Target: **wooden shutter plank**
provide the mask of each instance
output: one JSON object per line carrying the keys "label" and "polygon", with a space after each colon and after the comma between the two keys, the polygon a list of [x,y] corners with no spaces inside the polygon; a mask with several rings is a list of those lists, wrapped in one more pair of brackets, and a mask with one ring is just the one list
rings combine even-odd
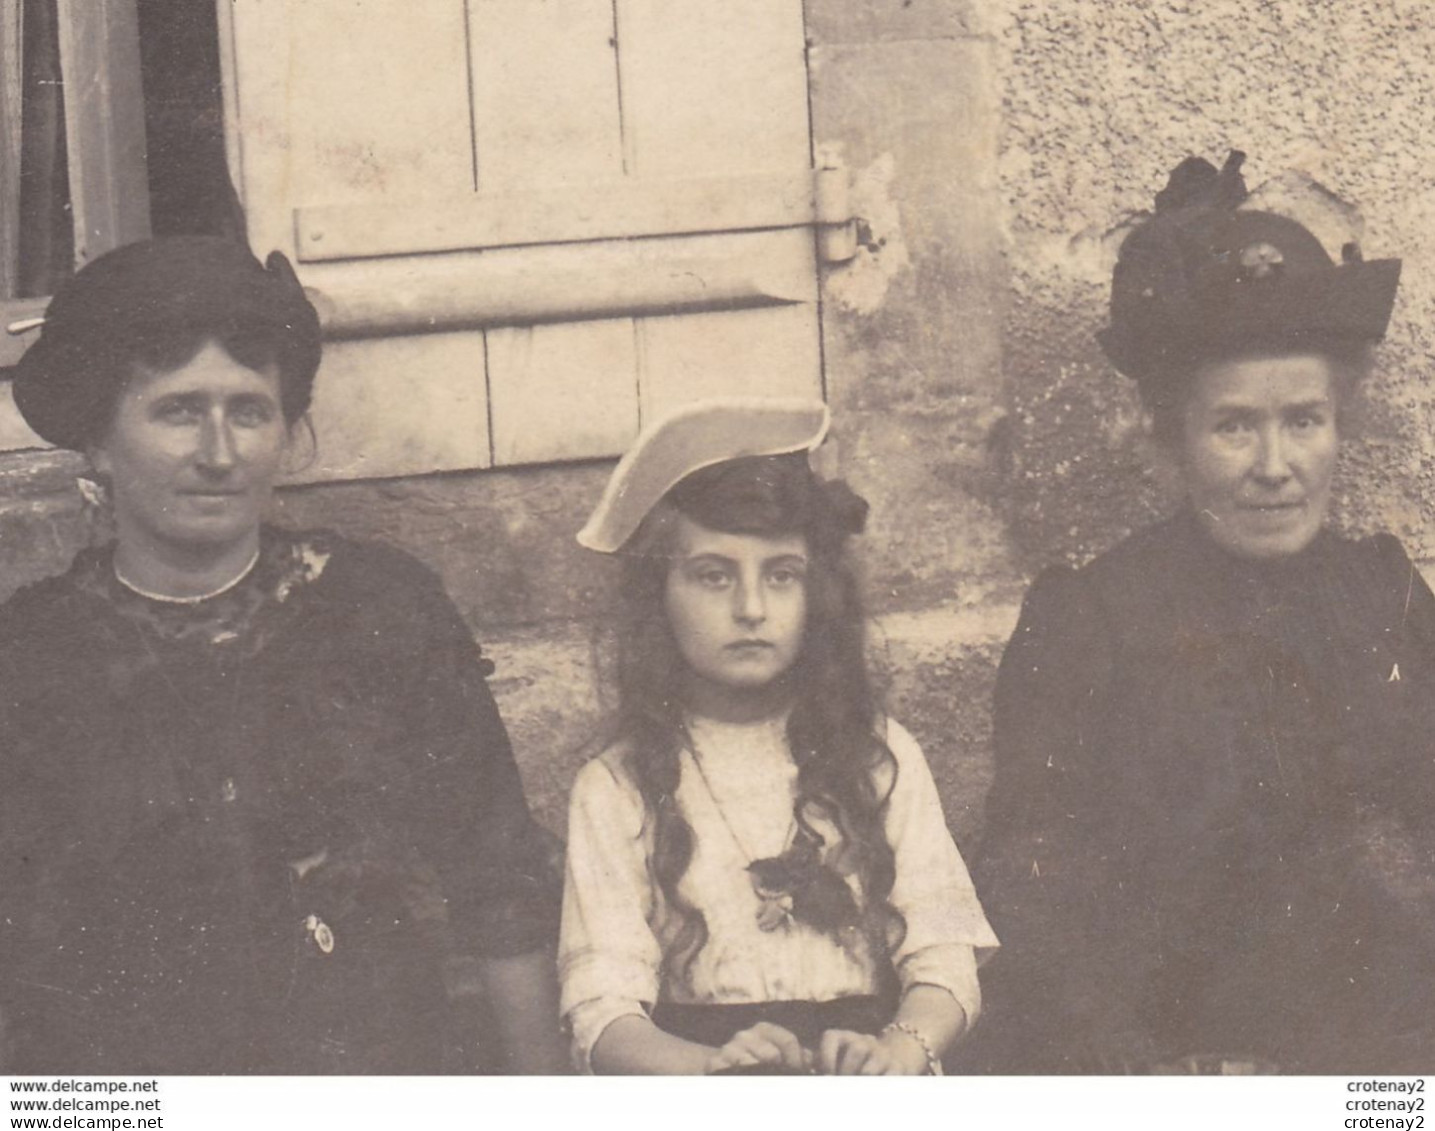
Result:
{"label": "wooden shutter plank", "polygon": [[[721,4],[686,3],[681,0],[616,0],[626,159],[630,171],[641,177],[729,176],[742,173],[811,173],[804,32],[801,3],[766,0],[730,0]],[[645,422],[682,404],[714,394],[821,395],[820,358],[816,312],[816,267],[810,232],[803,232],[802,273],[805,284],[800,305],[638,319],[640,416]]]}
{"label": "wooden shutter plank", "polygon": [[544,0],[543,4],[508,0],[468,0],[474,127],[479,189],[483,192],[621,175],[622,169],[621,134],[611,0]]}
{"label": "wooden shutter plank", "polygon": [[404,199],[473,188],[473,154],[468,103],[468,80],[463,0],[329,0],[303,0],[290,6],[295,64],[285,91],[290,104],[303,112],[294,116],[294,164],[290,199],[296,203],[319,203],[345,199]]}
{"label": "wooden shutter plank", "polygon": [[484,254],[366,261],[359,272],[341,263],[309,265],[303,277],[312,288],[327,332],[339,336],[421,332],[433,329],[557,322],[722,306],[808,302],[816,292],[812,234],[803,228],[772,231],[695,237],[499,249]]}
{"label": "wooden shutter plank", "polygon": [[[478,186],[483,193],[508,191],[508,200],[479,202],[467,214],[485,214],[503,233],[495,243],[526,242],[523,229],[544,231],[539,243],[572,235],[602,199],[589,191],[594,182],[610,182],[623,174],[612,0],[546,0],[541,4],[494,0],[469,0]],[[495,463],[508,464],[605,455],[622,447],[636,431],[637,382],[632,320],[620,319],[490,330],[487,340]],[[529,276],[535,289],[543,292],[564,275],[563,257],[553,257],[551,248],[534,248],[555,274]],[[487,244],[481,232],[468,231],[463,242],[470,248]],[[562,195],[540,191],[554,183],[566,186]],[[599,292],[608,276],[593,264]],[[574,267],[586,258],[581,251],[567,259]],[[628,235],[629,227],[605,234]]]}
{"label": "wooden shutter plank", "polygon": [[717,312],[640,319],[638,326],[641,416],[647,422],[681,405],[714,394],[786,397],[795,396],[822,397],[817,323],[811,306],[802,305],[749,311]]}
{"label": "wooden shutter plank", "polygon": [[405,203],[431,195],[452,196],[473,189],[473,147],[463,0],[426,0],[419,18],[410,0],[234,0],[220,9],[231,56],[231,160],[237,162],[252,247],[261,255],[275,248],[294,254],[293,208],[381,200]]}
{"label": "wooden shutter plank", "polygon": [[315,387],[314,413],[318,446],[316,460],[290,477],[289,482],[381,477],[490,466],[482,334],[469,332],[328,343]]}
{"label": "wooden shutter plank", "polygon": [[810,162],[804,31],[801,4],[792,0],[615,0],[627,171],[639,176],[695,176],[748,170],[770,172],[806,168]]}
{"label": "wooden shutter plank", "polygon": [[285,96],[292,67],[292,39],[288,24],[289,0],[238,0],[218,7],[221,49],[226,51],[224,91],[230,99],[226,104],[226,150],[235,186],[243,204],[250,247],[262,256],[271,250],[293,251],[291,179],[289,175],[291,143],[290,100]]}
{"label": "wooden shutter plank", "polygon": [[[230,56],[229,100],[237,108],[229,160],[237,162],[252,248],[261,256],[275,248],[294,254],[293,209],[298,206],[389,201],[421,206],[425,195],[451,196],[474,189],[473,144],[463,0],[426,0],[419,12],[410,0],[238,0],[221,6]],[[383,477],[490,465],[482,333],[469,331],[327,343],[313,408],[319,456],[292,481]],[[342,265],[330,274],[305,272],[305,284],[329,287],[329,279],[367,279],[372,265]],[[408,279],[422,260],[399,260]]]}
{"label": "wooden shutter plank", "polygon": [[488,332],[488,365],[491,389],[495,463],[499,465],[609,456],[624,449],[637,432],[636,351],[632,318],[540,327],[499,329]]}
{"label": "wooden shutter plank", "polygon": [[304,262],[585,241],[812,225],[817,219],[814,175],[805,169],[796,173],[650,181],[627,178],[586,184],[583,189],[511,192],[426,201],[421,209],[397,203],[301,208],[295,213],[299,256]]}

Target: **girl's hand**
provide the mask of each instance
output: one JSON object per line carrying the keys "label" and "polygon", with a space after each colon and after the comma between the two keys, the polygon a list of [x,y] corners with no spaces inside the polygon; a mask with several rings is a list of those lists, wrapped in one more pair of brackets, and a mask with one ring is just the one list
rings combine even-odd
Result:
{"label": "girl's hand", "polygon": [[792,1033],[781,1027],[768,1022],[760,1022],[750,1028],[738,1032],[708,1060],[703,1072],[710,1074],[728,1069],[760,1065],[770,1065],[801,1074],[809,1070],[809,1056]]}
{"label": "girl's hand", "polygon": [[881,1037],[841,1030],[827,1030],[821,1037],[817,1059],[818,1072],[831,1075],[925,1075],[928,1070],[926,1054],[917,1041],[900,1032],[890,1031]]}

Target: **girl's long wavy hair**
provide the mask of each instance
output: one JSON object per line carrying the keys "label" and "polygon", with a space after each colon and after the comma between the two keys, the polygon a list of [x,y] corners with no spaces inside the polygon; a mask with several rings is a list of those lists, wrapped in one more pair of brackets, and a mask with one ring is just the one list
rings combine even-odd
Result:
{"label": "girl's long wavy hair", "polygon": [[865,619],[857,578],[846,547],[849,537],[862,529],[868,505],[840,481],[823,481],[811,471],[805,454],[742,458],[694,472],[667,493],[626,546],[617,660],[618,730],[625,743],[630,772],[642,796],[653,832],[652,875],[681,926],[665,950],[664,975],[684,972],[708,940],[707,924],[701,912],[682,896],[678,886],[692,860],[695,836],[677,803],[681,753],[687,744],[682,692],[686,667],[669,625],[665,603],[668,574],[677,553],[678,515],[716,531],[764,536],[803,535],[808,553],[805,638],[790,677],[795,696],[786,731],[798,772],[794,816],[800,829],[822,843],[813,823],[824,818],[841,831],[843,858],[855,867],[864,894],[863,932],[879,957],[890,955],[905,934],[905,922],[889,901],[895,875],[894,856],[882,823],[896,772],[895,758],[881,737],[879,706],[868,672],[864,649]]}

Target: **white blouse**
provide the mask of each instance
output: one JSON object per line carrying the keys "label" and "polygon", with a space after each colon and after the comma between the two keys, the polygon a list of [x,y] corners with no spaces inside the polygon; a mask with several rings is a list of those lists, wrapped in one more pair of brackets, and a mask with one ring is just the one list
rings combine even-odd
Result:
{"label": "white blouse", "polygon": [[[709,938],[686,970],[660,980],[661,956],[681,925],[649,872],[653,833],[638,791],[625,769],[622,746],[610,748],[580,771],[571,796],[567,868],[559,958],[563,1012],[573,1034],[576,1061],[587,1070],[592,1048],[605,1028],[621,1015],[646,1015],[653,1002],[724,1004],[798,1000],[823,1001],[878,992],[879,965],[865,947],[843,947],[830,935],[790,919],[774,930],[763,930],[756,919],[760,903],[746,869],[753,860],[782,854],[792,833],[797,769],[788,749],[785,718],[740,725],[695,718],[688,723],[694,751],[683,751],[677,802],[694,832],[694,855],[679,890],[705,916]],[[907,731],[889,719],[885,737],[897,765],[884,825],[895,855],[895,881],[888,901],[905,918],[906,934],[892,958],[903,990],[920,982],[949,990],[973,1023],[980,1009],[976,952],[998,946],[945,822],[935,784],[919,746]],[[817,826],[828,844],[838,840],[834,829]]]}

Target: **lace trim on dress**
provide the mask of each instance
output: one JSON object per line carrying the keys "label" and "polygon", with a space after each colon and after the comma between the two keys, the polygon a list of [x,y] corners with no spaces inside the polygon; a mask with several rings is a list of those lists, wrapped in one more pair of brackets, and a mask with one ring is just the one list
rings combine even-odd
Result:
{"label": "lace trim on dress", "polygon": [[253,637],[265,611],[282,604],[321,577],[334,551],[323,535],[299,534],[267,528],[262,533],[258,562],[237,584],[211,597],[189,603],[155,600],[140,594],[116,578],[113,569],[113,547],[91,558],[78,573],[75,582],[80,591],[102,600],[140,628],[164,641],[219,646]]}

